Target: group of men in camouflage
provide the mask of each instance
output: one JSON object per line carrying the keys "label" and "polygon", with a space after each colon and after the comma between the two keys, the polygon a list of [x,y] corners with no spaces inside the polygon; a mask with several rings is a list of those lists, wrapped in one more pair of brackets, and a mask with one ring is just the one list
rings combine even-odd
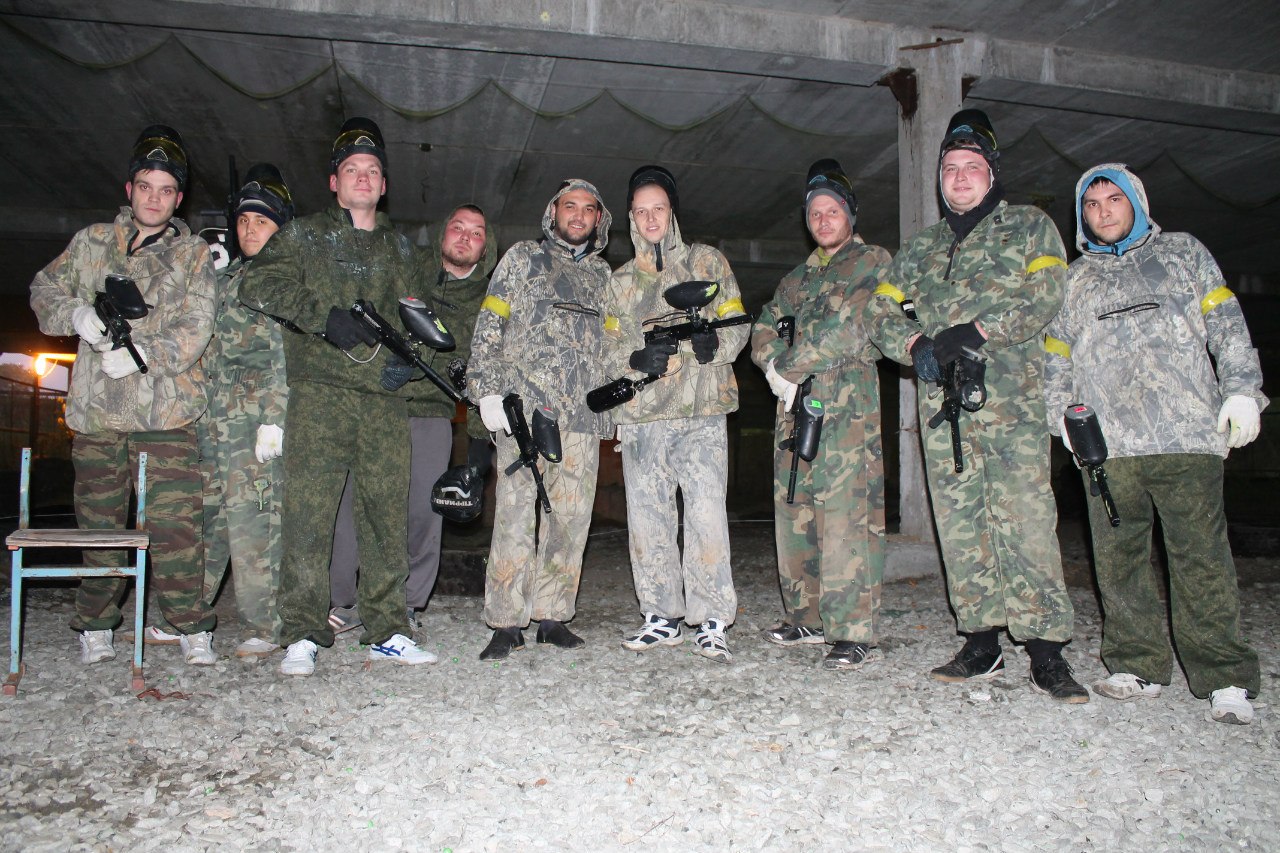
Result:
{"label": "group of men in camouflage", "polygon": [[[438,568],[440,528],[424,492],[448,464],[454,402],[401,360],[382,359],[348,308],[359,299],[389,310],[408,295],[432,305],[456,338],[474,411],[464,485],[482,481],[493,439],[499,471],[483,618],[494,631],[480,659],[500,661],[524,645],[522,629],[538,621],[537,642],[570,649],[584,642],[564,624],[573,618],[603,439],[617,434],[626,482],[631,563],[643,624],[621,643],[634,651],[681,644],[686,623],[701,656],[731,661],[726,632],[737,614],[728,540],[726,415],[738,407],[732,363],[746,345],[777,398],[776,434],[786,437],[803,408],[822,416],[822,439],[795,475],[794,443],[775,453],[775,531],[785,618],[764,636],[778,645],[828,644],[823,667],[854,671],[875,660],[884,554],[884,487],[876,361],[883,355],[915,369],[923,421],[966,375],[953,430],[932,427],[923,436],[928,484],[963,649],[930,674],[944,683],[991,679],[1005,668],[999,633],[1026,645],[1033,688],[1068,704],[1089,701],[1061,653],[1073,632],[1073,609],[1064,584],[1048,475],[1049,443],[1069,402],[1093,406],[1108,437],[1118,528],[1091,504],[1091,530],[1106,619],[1102,655],[1110,674],[1093,691],[1117,700],[1157,697],[1174,659],[1161,630],[1165,614],[1148,560],[1154,511],[1165,521],[1175,644],[1194,695],[1210,698],[1213,720],[1248,724],[1260,680],[1258,658],[1238,633],[1238,598],[1222,507],[1222,458],[1259,434],[1262,373],[1239,307],[1206,249],[1188,234],[1163,234],[1150,217],[1141,181],[1119,163],[1092,168],[1076,187],[1079,259],[1069,266],[1057,229],[1041,210],[1004,201],[997,138],[984,113],[965,109],[952,118],[938,156],[944,220],[908,238],[896,257],[860,239],[853,185],[834,159],[813,163],[804,190],[804,217],[816,250],[784,279],[751,328],[729,262],[713,247],[683,241],[675,176],[659,165],[634,172],[626,199],[634,258],[613,272],[602,257],[612,220],[598,190],[585,180],[566,180],[546,206],[541,239],[518,242],[496,263],[496,239],[477,206],[457,207],[426,258],[376,210],[386,190],[386,148],[373,121],[350,119],[333,144],[330,209],[298,220],[280,172],[266,165],[252,169],[234,207],[240,255],[215,279],[207,245],[174,216],[187,174],[186,152],[176,131],[153,125],[138,138],[125,187],[130,202],[112,224],[89,227],[33,281],[31,301],[45,332],[82,338],[68,404],[81,526],[123,526],[137,452],[151,453],[149,518],[157,599],[167,626],[147,628],[150,640],[177,640],[190,664],[212,664],[213,602],[230,556],[240,613],[251,633],[236,654],[264,657],[287,645],[280,672],[308,676],[336,631],[362,623],[371,660],[434,662],[412,637]],[[150,370],[143,372],[109,338],[91,303],[104,274],[134,278],[152,309],[133,329]],[[74,622],[86,664],[110,658],[123,581],[82,582]],[[539,488],[513,432],[512,417],[540,411],[556,422],[560,447],[543,470],[549,513],[539,514]],[[644,375],[631,399],[605,408],[588,405],[588,393],[628,371]],[[671,288],[694,281],[706,290],[697,307],[672,306]],[[694,315],[704,321],[688,336],[646,335]]]}

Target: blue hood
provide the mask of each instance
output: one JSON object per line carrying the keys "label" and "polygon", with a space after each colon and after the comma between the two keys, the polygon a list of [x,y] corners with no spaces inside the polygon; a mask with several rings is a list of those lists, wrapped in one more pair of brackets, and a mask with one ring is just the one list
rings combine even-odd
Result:
{"label": "blue hood", "polygon": [[[1077,184],[1075,209],[1077,232],[1077,247],[1084,253],[1123,255],[1126,251],[1143,242],[1154,233],[1159,233],[1159,227],[1150,219],[1149,210],[1145,189],[1140,179],[1123,164],[1109,163],[1096,166],[1086,171]],[[1084,193],[1097,178],[1104,178],[1122,190],[1132,205],[1134,212],[1134,223],[1128,235],[1114,244],[1099,244],[1090,239],[1082,215],[1082,202]]]}

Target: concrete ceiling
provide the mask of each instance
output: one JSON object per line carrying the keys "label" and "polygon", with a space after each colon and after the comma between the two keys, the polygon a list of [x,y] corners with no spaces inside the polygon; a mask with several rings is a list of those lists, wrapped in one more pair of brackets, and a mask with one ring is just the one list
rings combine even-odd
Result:
{"label": "concrete ceiling", "polygon": [[[127,153],[140,127],[160,120],[182,131],[196,164],[183,211],[195,225],[213,224],[226,196],[228,154],[243,168],[260,159],[280,164],[304,213],[328,203],[325,168],[331,138],[345,116],[364,114],[379,120],[390,147],[389,214],[406,225],[435,221],[462,200],[478,202],[500,226],[503,243],[533,234],[546,200],[565,176],[596,181],[619,221],[630,171],[646,162],[664,163],[679,177],[685,235],[717,243],[762,282],[777,281],[777,264],[795,264],[806,249],[798,215],[803,171],[817,157],[836,156],[853,178],[861,203],[860,228],[869,241],[898,246],[898,105],[881,78],[914,62],[914,46],[942,40],[963,53],[972,84],[966,102],[991,114],[1005,150],[1003,177],[1012,201],[1038,203],[1052,214],[1071,244],[1071,190],[1082,168],[1108,159],[1138,166],[1162,226],[1196,233],[1248,290],[1280,279],[1280,11],[1274,0],[1245,0],[1206,11],[1201,0],[892,0],[757,0],[732,4],[646,0],[543,0],[538,4],[441,0],[0,0],[0,155],[0,292],[16,298],[77,227],[110,216],[120,201]],[[616,265],[629,257],[625,231],[618,231],[608,258]]]}

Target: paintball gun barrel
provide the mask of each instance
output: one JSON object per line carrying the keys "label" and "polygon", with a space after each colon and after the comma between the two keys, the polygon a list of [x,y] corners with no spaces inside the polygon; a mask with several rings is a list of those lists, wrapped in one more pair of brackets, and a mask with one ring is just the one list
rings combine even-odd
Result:
{"label": "paintball gun barrel", "polygon": [[1080,466],[1084,468],[1090,481],[1091,495],[1101,498],[1111,526],[1116,527],[1120,526],[1120,518],[1109,488],[1103,465],[1108,457],[1108,449],[1096,413],[1086,405],[1075,403],[1067,407],[1064,418],[1064,425],[1074,454]]}
{"label": "paintball gun barrel", "polygon": [[557,463],[561,461],[562,451],[558,423],[550,411],[544,407],[535,409],[532,420],[532,431],[525,417],[522,398],[518,394],[510,393],[503,398],[503,408],[519,453],[519,457],[504,470],[508,477],[521,467],[528,467],[534,479],[539,500],[545,512],[551,513],[551,506],[537,461],[539,454],[550,462]]}
{"label": "paintball gun barrel", "polygon": [[943,378],[939,383],[944,395],[942,407],[928,422],[929,428],[937,428],[944,420],[950,423],[954,470],[956,474],[964,472],[959,423],[960,411],[976,412],[984,406],[986,401],[985,372],[986,358],[979,352],[968,347],[962,347],[963,355],[943,367]]}
{"label": "paintball gun barrel", "polygon": [[442,322],[419,298],[406,296],[400,298],[398,308],[400,320],[409,334],[407,339],[379,315],[372,303],[362,299],[355,302],[350,308],[351,316],[376,336],[377,340],[407,364],[415,365],[432,382],[454,402],[467,402],[448,380],[442,377],[422,359],[419,353],[419,346],[424,344],[433,350],[447,350],[456,347],[455,339]]}
{"label": "paintball gun barrel", "polygon": [[[673,308],[684,313],[684,322],[668,326],[656,326],[644,332],[644,344],[668,341],[677,343],[691,339],[694,335],[723,328],[750,323],[754,319],[747,313],[710,321],[698,315],[699,310],[709,304],[719,292],[720,283],[712,281],[687,281],[669,287],[663,293],[664,300]],[[630,401],[644,387],[660,378],[658,374],[647,374],[639,379],[622,377],[590,391],[586,397],[591,412],[600,413]]]}
{"label": "paintball gun barrel", "polygon": [[150,307],[144,300],[134,280],[123,276],[108,274],[105,278],[104,290],[96,293],[94,307],[98,317],[105,325],[112,343],[112,349],[126,348],[141,373],[148,374],[148,367],[132,341],[130,320],[137,320],[146,316]]}

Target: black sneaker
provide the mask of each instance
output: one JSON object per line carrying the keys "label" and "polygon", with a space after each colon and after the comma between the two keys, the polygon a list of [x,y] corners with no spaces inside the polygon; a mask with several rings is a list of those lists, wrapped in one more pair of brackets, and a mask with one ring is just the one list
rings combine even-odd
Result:
{"label": "black sneaker", "polygon": [[584,639],[574,634],[558,620],[544,619],[540,621],[535,641],[539,644],[550,644],[560,648],[569,649],[580,647],[584,645]]}
{"label": "black sneaker", "polygon": [[823,668],[837,670],[859,670],[867,662],[880,659],[881,655],[878,650],[871,647],[867,644],[850,641],[837,641],[826,655],[822,663]]}
{"label": "black sneaker", "polygon": [[480,654],[479,658],[483,661],[496,660],[502,660],[508,658],[512,651],[523,649],[525,645],[521,630],[515,627],[495,629],[491,640]]}
{"label": "black sneaker", "polygon": [[1088,703],[1089,695],[1086,689],[1074,680],[1071,667],[1060,655],[1055,655],[1045,662],[1031,668],[1030,675],[1031,684],[1036,691],[1050,696],[1056,700],[1072,704]]}
{"label": "black sneaker", "polygon": [[949,683],[960,683],[972,680],[988,680],[997,676],[1004,668],[1003,653],[998,647],[993,651],[977,650],[966,644],[951,661],[932,670],[930,674],[933,679]]}
{"label": "black sneaker", "polygon": [[803,644],[825,644],[824,630],[792,625],[786,621],[764,632],[764,637],[770,642],[784,646],[789,646]]}

